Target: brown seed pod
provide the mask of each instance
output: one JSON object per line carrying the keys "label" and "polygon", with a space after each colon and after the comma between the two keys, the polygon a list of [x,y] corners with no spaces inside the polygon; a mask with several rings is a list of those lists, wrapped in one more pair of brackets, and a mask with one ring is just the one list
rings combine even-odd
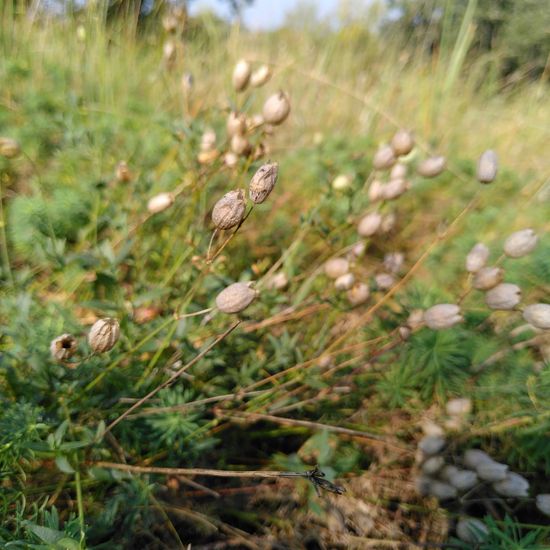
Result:
{"label": "brown seed pod", "polygon": [[408,154],[413,148],[415,144],[414,138],[411,132],[405,129],[401,129],[396,132],[391,141],[391,146],[396,156],[403,156]]}
{"label": "brown seed pod", "polygon": [[254,175],[251,180],[249,186],[249,196],[253,203],[258,204],[263,203],[272,191],[277,181],[278,175],[278,163],[269,163],[261,166]]}
{"label": "brown seed pod", "polygon": [[435,177],[442,173],[446,166],[446,161],[445,157],[441,156],[435,156],[426,159],[420,163],[417,169],[418,174],[424,177],[428,178]]}
{"label": "brown seed pod", "polygon": [[289,96],[281,90],[268,98],[263,106],[262,113],[264,121],[269,124],[274,125],[280,125],[288,116],[291,110]]}
{"label": "brown seed pod", "polygon": [[112,349],[117,342],[120,336],[120,327],[118,321],[113,318],[104,318],[95,322],[91,328],[88,337],[88,342],[94,353],[103,353]]}
{"label": "brown seed pod", "polygon": [[397,159],[391,146],[386,145],[380,147],[376,152],[373,159],[373,165],[374,169],[379,170],[386,170],[392,167],[395,163]]}
{"label": "brown seed pod", "polygon": [[126,162],[121,160],[117,165],[115,171],[115,176],[118,181],[122,183],[131,181],[132,175]]}
{"label": "brown seed pod", "polygon": [[246,206],[244,191],[240,189],[231,191],[224,195],[215,205],[212,212],[212,221],[217,228],[225,230],[230,229],[241,223],[244,217]]}
{"label": "brown seed pod", "polygon": [[497,267],[483,267],[476,272],[472,281],[472,285],[475,289],[482,290],[489,290],[497,285],[502,282],[504,275],[504,269]]}
{"label": "brown seed pod", "polygon": [[238,113],[235,111],[231,111],[228,116],[227,122],[226,124],[227,134],[231,137],[235,135],[245,135],[247,127],[246,124],[246,117],[242,114]]}
{"label": "brown seed pod", "polygon": [[238,92],[243,91],[248,85],[251,73],[251,67],[249,62],[243,59],[239,60],[234,69],[232,77],[232,81],[234,89]]}
{"label": "brown seed pod", "polygon": [[481,156],[478,162],[477,171],[477,179],[482,183],[491,183],[495,178],[497,174],[498,168],[498,160],[497,156],[495,152],[491,150],[486,150]]}
{"label": "brown seed pod", "polygon": [[220,292],[216,298],[216,305],[219,310],[225,313],[239,313],[249,306],[258,294],[258,292],[251,287],[251,283],[246,283],[238,282],[230,285]]}
{"label": "brown seed pod", "polygon": [[73,335],[66,333],[52,340],[50,344],[50,351],[52,356],[56,361],[65,362],[73,356],[77,350],[78,346],[78,342]]}

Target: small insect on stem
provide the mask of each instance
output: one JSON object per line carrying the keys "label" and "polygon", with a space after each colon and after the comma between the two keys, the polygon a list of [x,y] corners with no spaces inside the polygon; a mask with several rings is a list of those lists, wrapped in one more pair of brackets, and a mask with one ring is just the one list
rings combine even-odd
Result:
{"label": "small insect on stem", "polygon": [[301,473],[296,472],[280,473],[281,477],[303,477],[311,482],[316,492],[317,496],[321,496],[321,489],[341,495],[345,493],[346,489],[343,487],[335,484],[326,479],[325,478],[325,473],[320,470],[317,464],[314,469]]}

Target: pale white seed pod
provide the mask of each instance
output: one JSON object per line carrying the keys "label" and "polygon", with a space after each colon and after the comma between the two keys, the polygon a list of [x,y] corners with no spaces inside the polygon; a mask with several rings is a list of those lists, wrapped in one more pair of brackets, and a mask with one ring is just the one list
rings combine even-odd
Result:
{"label": "pale white seed pod", "polygon": [[540,494],[536,496],[536,505],[540,512],[548,516],[550,516],[550,494]]}
{"label": "pale white seed pod", "polygon": [[438,330],[450,328],[463,321],[459,306],[454,304],[440,304],[433,306],[424,312],[424,322],[431,330]]}
{"label": "pale white seed pod", "polygon": [[215,301],[218,309],[224,313],[232,314],[233,313],[239,313],[248,307],[257,296],[258,292],[250,287],[251,283],[246,283],[238,282],[230,285],[218,294]]}
{"label": "pale white seed pod", "polygon": [[509,283],[501,283],[487,292],[485,296],[485,301],[488,307],[495,310],[510,310],[515,308],[521,301],[521,290],[517,285]]}
{"label": "pale white seed pod", "polygon": [[197,159],[200,164],[209,164],[211,163],[218,158],[219,154],[217,150],[213,149],[212,150],[206,151],[200,151],[198,155],[197,154]]}
{"label": "pale white seed pod", "polygon": [[232,82],[234,89],[238,92],[243,91],[248,85],[251,74],[251,67],[249,62],[243,59],[242,59],[237,62],[232,75]]}
{"label": "pale white seed pod", "polygon": [[230,151],[224,154],[224,162],[227,167],[232,168],[236,166],[237,166],[239,160],[239,156],[234,153]]}
{"label": "pale white seed pod", "polygon": [[375,276],[375,281],[378,288],[382,290],[386,290],[390,288],[395,284],[396,280],[393,274],[387,273],[381,273],[376,275]]}
{"label": "pale white seed pod", "polygon": [[456,398],[449,400],[446,404],[446,411],[448,415],[453,416],[466,416],[470,414],[472,410],[472,402],[470,398]]}
{"label": "pale white seed pod", "polygon": [[121,161],[117,163],[115,170],[115,177],[119,183],[125,183],[131,181],[132,175],[130,169],[125,161]]}
{"label": "pale white seed pod", "polygon": [[441,501],[453,499],[457,497],[458,493],[456,488],[449,484],[438,480],[433,480],[429,488],[429,494],[435,497]]}
{"label": "pale white seed pod", "polygon": [[409,131],[404,129],[399,129],[394,135],[391,141],[391,146],[396,156],[402,156],[406,155],[414,148],[415,142],[413,134]]}
{"label": "pale white seed pod", "polygon": [[206,152],[210,151],[214,149],[216,145],[216,134],[214,130],[208,127],[203,133],[201,137],[200,147],[201,151]]}
{"label": "pale white seed pod", "polygon": [[479,465],[489,463],[494,463],[493,459],[486,453],[478,449],[469,449],[465,451],[463,461],[465,465],[469,468],[476,470]]}
{"label": "pale white seed pod", "polygon": [[429,178],[435,177],[442,173],[446,166],[446,161],[445,157],[441,156],[434,156],[428,158],[423,161],[418,165],[417,170],[418,174],[424,177]]}
{"label": "pale white seed pod", "polygon": [[251,150],[251,145],[247,138],[240,134],[236,134],[232,136],[230,144],[231,146],[231,150],[236,154],[240,156],[244,156],[249,154]]}
{"label": "pale white seed pod", "polygon": [[497,156],[495,152],[491,150],[486,150],[481,156],[478,162],[477,169],[477,179],[482,183],[491,183],[495,178],[497,174],[498,168],[498,160]]}
{"label": "pale white seed pod", "polygon": [[390,172],[390,180],[399,179],[405,179],[407,175],[407,167],[405,164],[397,162],[392,168]]}
{"label": "pale white seed pod", "polygon": [[147,209],[150,213],[154,214],[159,213],[169,208],[174,202],[174,197],[172,193],[167,192],[163,192],[154,196],[148,201],[147,205]]}
{"label": "pale white seed pod", "polygon": [[441,477],[447,481],[459,491],[465,491],[474,487],[478,482],[477,474],[473,471],[469,470],[462,470],[452,466],[446,466],[441,473]]}
{"label": "pale white seed pod", "polygon": [[550,304],[539,303],[537,304],[528,305],[523,312],[523,318],[531,325],[536,328],[543,330],[550,330]]}
{"label": "pale white seed pod", "polygon": [[265,121],[264,120],[263,116],[260,114],[255,114],[250,117],[247,118],[246,123],[247,129],[248,131],[252,131],[258,128],[263,125]]}
{"label": "pale white seed pod", "polygon": [[472,285],[475,289],[482,290],[489,290],[501,283],[504,277],[504,270],[499,267],[483,267],[476,272],[472,281]]}
{"label": "pale white seed pod", "polygon": [[385,184],[378,180],[373,180],[369,187],[368,193],[368,197],[371,202],[376,202],[384,199],[384,192]]}
{"label": "pale white seed pod", "polygon": [[118,321],[113,318],[103,318],[95,322],[92,326],[88,335],[88,342],[91,348],[94,353],[103,353],[111,350],[117,342],[120,336],[120,326]]}
{"label": "pale white seed pod", "polygon": [[391,179],[388,183],[383,185],[381,193],[384,200],[394,200],[398,198],[404,194],[408,189],[408,182],[403,179]]}
{"label": "pale white seed pod", "polygon": [[411,329],[406,326],[402,326],[398,328],[399,335],[401,339],[405,341],[408,340],[411,334]]}
{"label": "pale white seed pod", "polygon": [[529,483],[524,477],[516,473],[509,472],[505,479],[493,483],[493,489],[499,494],[505,497],[516,498],[528,497]]}
{"label": "pale white seed pod", "polygon": [[246,118],[244,115],[235,111],[231,111],[228,116],[226,125],[227,133],[230,137],[237,135],[244,135],[247,129]]}
{"label": "pale white seed pod", "polygon": [[442,479],[446,481],[449,481],[450,477],[458,472],[459,470],[460,469],[453,465],[445,465],[442,469],[440,473],[441,480]]}
{"label": "pale white seed pod", "polygon": [[53,339],[50,344],[50,352],[53,359],[60,362],[64,362],[71,358],[76,352],[78,347],[78,343],[75,337],[71,334],[65,333]]}
{"label": "pale white seed pod", "polygon": [[397,217],[395,213],[392,212],[383,217],[380,227],[381,234],[382,233],[388,233],[393,230],[395,226],[397,221]]}
{"label": "pale white seed pod", "polygon": [[496,462],[497,461],[491,461],[482,463],[477,466],[476,471],[480,479],[492,482],[504,480],[508,474],[508,465]]}
{"label": "pale white seed pod", "polygon": [[278,272],[268,279],[266,284],[267,288],[275,290],[282,290],[287,287],[289,282],[287,277],[284,272]]}
{"label": "pale white seed pod", "polygon": [[21,150],[19,143],[15,140],[11,138],[5,137],[0,137],[0,156],[2,156],[9,159],[14,158],[20,154]]}
{"label": "pale white seed pod", "polygon": [[366,250],[366,243],[363,241],[358,241],[358,242],[354,244],[351,250],[351,254],[355,257],[357,258],[363,256]]}
{"label": "pale white seed pod", "polygon": [[457,524],[456,529],[457,537],[464,542],[474,544],[482,543],[488,536],[488,529],[483,522],[475,518],[461,518]]}
{"label": "pale white seed pod", "polygon": [[344,258],[331,258],[325,262],[324,267],[325,274],[332,279],[336,279],[341,276],[349,272],[350,265],[349,261]]}
{"label": "pale white seed pod", "polygon": [[332,187],[334,190],[341,191],[347,189],[351,186],[353,179],[351,175],[347,174],[341,174],[336,176],[332,182]]}
{"label": "pale white seed pod", "polygon": [[433,455],[439,453],[444,447],[446,442],[444,438],[440,436],[434,435],[426,435],[418,442],[418,447],[421,451],[427,455]]}
{"label": "pale white seed pod", "polygon": [[425,461],[421,466],[422,472],[428,475],[434,475],[441,470],[445,463],[443,457],[439,456],[432,456]]}
{"label": "pale white seed pod", "polygon": [[416,309],[411,312],[408,317],[407,321],[407,325],[413,330],[420,328],[424,323],[424,311],[420,309]]}
{"label": "pale white seed pod", "polygon": [[386,145],[382,145],[376,152],[373,159],[373,165],[374,169],[379,170],[386,170],[391,168],[395,163],[397,159],[391,146]]}
{"label": "pale white seed pod", "polygon": [[382,220],[382,216],[377,212],[372,212],[363,217],[359,222],[358,227],[358,234],[362,237],[368,237],[372,236],[379,230]]}
{"label": "pale white seed pod", "polygon": [[442,427],[430,419],[427,419],[422,422],[421,427],[422,431],[426,436],[430,436],[443,437],[445,433]]}
{"label": "pale white seed pod", "polygon": [[384,267],[390,272],[396,274],[401,270],[404,264],[405,256],[402,252],[391,252],[393,253],[388,253],[384,255],[383,263]]}
{"label": "pale white seed pod", "polygon": [[357,282],[352,288],[348,290],[346,295],[348,300],[352,306],[358,306],[363,304],[369,299],[370,291],[368,285],[361,282]]}
{"label": "pale white seed pod", "polygon": [[163,56],[164,60],[167,65],[172,65],[176,59],[177,53],[177,46],[173,40],[167,40],[163,46]]}
{"label": "pale white seed pod", "polygon": [[278,163],[268,163],[261,166],[256,172],[252,178],[249,185],[249,196],[253,203],[258,204],[263,203],[267,198],[273,189],[277,181],[278,175]]}
{"label": "pale white seed pod", "polygon": [[511,258],[520,258],[530,253],[536,246],[538,242],[538,237],[532,229],[529,228],[515,232],[508,237],[505,242],[503,248],[506,255]]}
{"label": "pale white seed pod", "polygon": [[266,83],[271,77],[271,72],[269,66],[264,64],[257,69],[253,72],[250,78],[250,85],[253,87],[260,87]]}
{"label": "pale white seed pod", "polygon": [[475,273],[485,266],[489,257],[490,252],[488,247],[482,243],[477,243],[469,252],[466,258],[466,270],[471,273]]}
{"label": "pale white seed pod", "polygon": [[262,112],[263,118],[268,124],[275,125],[281,124],[288,116],[290,112],[290,103],[289,96],[281,90],[268,98],[263,106]]}
{"label": "pale white seed pod", "polygon": [[241,223],[244,217],[246,208],[245,196],[243,190],[239,189],[226,193],[215,205],[212,212],[212,220],[215,226],[219,229],[226,230],[234,227]]}
{"label": "pale white seed pod", "polygon": [[355,282],[355,276],[351,273],[345,273],[337,278],[335,281],[335,288],[340,291],[348,290],[351,289]]}

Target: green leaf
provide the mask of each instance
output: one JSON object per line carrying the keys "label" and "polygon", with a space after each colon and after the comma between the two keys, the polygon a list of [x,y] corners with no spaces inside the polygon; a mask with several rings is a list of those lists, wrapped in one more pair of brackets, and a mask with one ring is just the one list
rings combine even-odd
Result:
{"label": "green leaf", "polygon": [[62,456],[57,456],[55,460],[57,466],[61,472],[69,474],[75,473],[75,471],[71,465],[66,457],[61,455]]}
{"label": "green leaf", "polygon": [[56,530],[30,523],[27,523],[26,527],[42,541],[48,544],[56,545],[55,544],[64,538],[64,532]]}

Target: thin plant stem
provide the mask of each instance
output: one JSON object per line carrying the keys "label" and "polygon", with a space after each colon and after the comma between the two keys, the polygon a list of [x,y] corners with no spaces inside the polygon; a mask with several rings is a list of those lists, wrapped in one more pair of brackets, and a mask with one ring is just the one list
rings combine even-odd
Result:
{"label": "thin plant stem", "polygon": [[80,544],[81,548],[85,548],[85,523],[84,514],[83,499],[81,482],[81,478],[79,469],[77,468],[75,472],[75,482],[77,498],[77,503],[78,513],[80,532]]}

